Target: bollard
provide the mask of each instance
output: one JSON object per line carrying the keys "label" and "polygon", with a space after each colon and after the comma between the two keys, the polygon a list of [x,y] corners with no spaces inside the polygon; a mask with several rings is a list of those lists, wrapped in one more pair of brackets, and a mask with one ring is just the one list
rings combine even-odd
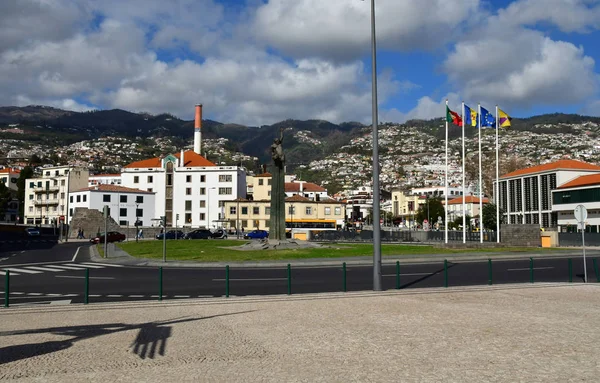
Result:
{"label": "bollard", "polygon": [[448,288],[448,263],[446,259],[444,261],[444,287]]}
{"label": "bollard", "polygon": [[533,259],[534,258],[530,257],[530,283],[534,284],[534,274],[533,263]]}
{"label": "bollard", "polygon": [[10,285],[9,279],[10,281],[10,270],[5,270],[5,290],[4,294],[5,296],[4,303],[4,307],[9,307],[9,297],[10,293],[9,289]]}
{"label": "bollard", "polygon": [[290,295],[291,295],[291,265],[289,264],[287,264],[287,294]]}
{"label": "bollard", "polygon": [[89,302],[89,268],[86,268],[85,273],[85,279],[84,298],[84,304],[88,304]]}
{"label": "bollard", "polygon": [[159,289],[158,300],[161,301],[162,301],[163,297],[163,268],[161,267],[159,267]]}
{"label": "bollard", "polygon": [[570,257],[568,260],[568,267],[569,279],[569,283],[572,283],[573,279],[572,268],[572,260]]}
{"label": "bollard", "polygon": [[346,292],[347,292],[347,267],[346,262],[343,262],[343,291]]}
{"label": "bollard", "polygon": [[400,264],[398,260],[396,263],[396,289],[400,289]]}
{"label": "bollard", "polygon": [[229,298],[229,265],[226,265],[225,270],[225,284],[226,282],[225,289],[225,294],[226,298]]}
{"label": "bollard", "polygon": [[597,259],[595,258],[594,257],[593,262],[594,269],[596,276],[597,282],[599,282],[600,284],[600,278],[599,271],[597,263]]}
{"label": "bollard", "polygon": [[488,285],[492,285],[493,284],[492,275],[492,260],[490,259],[488,259]]}

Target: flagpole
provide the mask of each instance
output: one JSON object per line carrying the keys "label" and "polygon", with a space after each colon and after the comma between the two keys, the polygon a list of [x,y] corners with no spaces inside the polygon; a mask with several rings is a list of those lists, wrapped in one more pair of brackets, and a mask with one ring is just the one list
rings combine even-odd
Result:
{"label": "flagpole", "polygon": [[479,158],[479,208],[480,206],[479,215],[479,229],[480,243],[483,243],[483,213],[482,206],[483,208],[482,200],[483,196],[482,183],[482,158],[481,135],[481,128],[482,130],[481,121],[481,106],[479,102],[478,107],[478,124]]}
{"label": "flagpole", "polygon": [[[444,236],[446,245],[448,242],[448,185],[448,120],[446,117],[445,134],[445,193],[444,191],[445,197],[445,215],[444,219],[445,229],[445,234]],[[448,99],[446,99],[446,113],[448,110]]]}
{"label": "flagpole", "polygon": [[496,202],[496,229],[496,233],[497,243],[501,242],[500,241],[500,212],[499,214],[500,209],[499,205],[500,199],[499,171],[499,133],[498,135],[499,128],[498,121],[499,123],[498,109],[498,105],[496,105],[496,115],[495,113],[496,121],[496,130],[495,134],[496,146]]}
{"label": "flagpole", "polygon": [[463,243],[466,243],[466,211],[465,196],[466,192],[465,187],[465,106],[463,100],[462,105],[462,201],[463,223]]}

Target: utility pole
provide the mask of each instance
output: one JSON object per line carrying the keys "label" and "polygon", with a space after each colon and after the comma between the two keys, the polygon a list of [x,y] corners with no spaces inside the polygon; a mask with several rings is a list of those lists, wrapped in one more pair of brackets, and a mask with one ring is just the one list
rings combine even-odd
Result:
{"label": "utility pole", "polygon": [[166,216],[161,216],[161,223],[163,227],[163,262],[166,262]]}
{"label": "utility pole", "polygon": [[107,226],[109,210],[108,205],[107,207],[105,204],[103,213],[104,217],[104,221],[105,225],[104,226],[105,230],[104,231],[104,250],[105,258],[108,258],[108,237]]}

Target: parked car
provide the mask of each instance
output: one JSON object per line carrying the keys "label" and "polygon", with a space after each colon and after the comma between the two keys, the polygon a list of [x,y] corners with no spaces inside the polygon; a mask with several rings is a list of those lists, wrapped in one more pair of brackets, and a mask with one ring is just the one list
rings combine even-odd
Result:
{"label": "parked car", "polygon": [[208,229],[196,229],[185,234],[185,239],[210,239],[212,235],[212,232]]}
{"label": "parked car", "polygon": [[218,229],[211,233],[211,238],[216,239],[227,239],[227,232],[223,229]]}
{"label": "parked car", "polygon": [[166,235],[166,239],[183,239],[185,235],[184,231],[178,230],[171,230],[166,233],[160,233],[156,235],[156,239],[163,239]]}
{"label": "parked car", "polygon": [[40,230],[37,228],[26,228],[25,231],[26,235],[30,237],[39,236],[41,235]]}
{"label": "parked car", "polygon": [[[112,232],[108,232],[107,238],[107,242],[110,243],[117,242],[121,242],[125,240],[126,238],[125,234],[119,233],[120,232],[110,231]],[[90,239],[90,242],[96,244],[101,243],[105,243],[105,235],[106,234],[102,233],[101,234]]]}
{"label": "parked car", "polygon": [[258,229],[247,233],[244,235],[244,239],[261,239],[268,238],[269,233],[267,231],[263,230],[258,230]]}

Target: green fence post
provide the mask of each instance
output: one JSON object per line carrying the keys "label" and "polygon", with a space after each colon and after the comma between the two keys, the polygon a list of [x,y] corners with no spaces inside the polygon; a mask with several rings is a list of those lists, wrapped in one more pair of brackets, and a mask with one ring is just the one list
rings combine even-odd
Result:
{"label": "green fence post", "polygon": [[9,307],[9,299],[10,291],[9,292],[10,285],[10,281],[9,283],[10,277],[10,270],[5,270],[5,283],[4,302],[4,307]]}
{"label": "green fence post", "polygon": [[161,267],[159,267],[159,291],[158,300],[161,301],[162,301],[163,297],[163,268]]}
{"label": "green fence post", "polygon": [[569,281],[571,284],[573,280],[572,267],[572,260],[570,257],[568,260],[568,267],[569,277]]}
{"label": "green fence post", "polygon": [[488,285],[492,285],[493,284],[492,273],[492,260],[490,259],[488,259]]}
{"label": "green fence post", "polygon": [[396,289],[400,289],[400,264],[398,260],[396,263]]}
{"label": "green fence post", "polygon": [[600,284],[600,278],[598,266],[596,257],[595,259],[594,257],[593,262],[594,270],[596,275],[596,279]]}
{"label": "green fence post", "polygon": [[530,257],[530,283],[534,284],[534,272],[533,263],[533,259],[534,258]]}
{"label": "green fence post", "polygon": [[86,268],[85,273],[85,279],[84,304],[88,304],[89,302],[89,268]]}
{"label": "green fence post", "polygon": [[347,276],[346,271],[347,273],[347,267],[346,262],[343,262],[343,291],[346,292],[347,292]]}
{"label": "green fence post", "polygon": [[226,265],[225,270],[225,283],[226,281],[225,289],[225,293],[227,299],[229,296],[229,265]]}
{"label": "green fence post", "polygon": [[448,262],[445,258],[444,263],[444,287],[448,288]]}
{"label": "green fence post", "polygon": [[287,264],[287,281],[288,279],[287,288],[287,294],[290,295],[291,295],[291,265],[289,264]]}

